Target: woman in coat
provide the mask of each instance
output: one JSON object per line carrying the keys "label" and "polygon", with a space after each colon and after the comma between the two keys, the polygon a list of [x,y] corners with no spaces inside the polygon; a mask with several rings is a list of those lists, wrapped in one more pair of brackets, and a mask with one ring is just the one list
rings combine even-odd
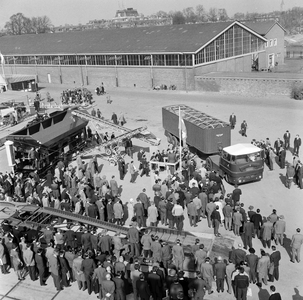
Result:
{"label": "woman in coat", "polygon": [[17,274],[18,278],[18,280],[22,280],[26,279],[22,276],[23,265],[20,254],[19,250],[17,245],[14,244],[12,249],[10,252],[10,256],[12,265],[16,274]]}

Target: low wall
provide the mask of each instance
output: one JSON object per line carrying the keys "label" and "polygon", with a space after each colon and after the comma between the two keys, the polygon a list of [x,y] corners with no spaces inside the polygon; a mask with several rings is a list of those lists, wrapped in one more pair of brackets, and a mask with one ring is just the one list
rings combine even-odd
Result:
{"label": "low wall", "polygon": [[291,87],[296,84],[302,84],[303,81],[296,79],[277,79],[269,78],[271,79],[261,78],[245,78],[225,77],[195,76],[195,89],[198,91],[214,92],[218,92],[230,94],[240,94],[253,96],[286,95],[291,95]]}

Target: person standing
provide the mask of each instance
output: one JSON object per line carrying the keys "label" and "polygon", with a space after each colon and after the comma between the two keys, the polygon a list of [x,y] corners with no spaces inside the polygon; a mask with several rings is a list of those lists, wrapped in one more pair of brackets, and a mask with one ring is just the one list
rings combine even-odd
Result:
{"label": "person standing", "polygon": [[196,270],[201,271],[201,268],[202,262],[203,264],[207,256],[207,252],[204,249],[204,244],[200,244],[198,250],[194,252],[194,254],[196,265]]}
{"label": "person standing", "polygon": [[263,224],[262,229],[262,243],[264,248],[266,248],[266,244],[267,245],[269,249],[271,246],[271,241],[273,230],[273,223],[271,222],[269,217],[267,217],[267,221]]}
{"label": "person standing", "polygon": [[114,300],[115,290],[115,283],[111,280],[111,276],[110,274],[106,274],[105,277],[106,278],[101,284],[102,290],[102,294],[104,298],[104,299],[109,300]]}
{"label": "person standing", "polygon": [[147,210],[147,214],[149,222],[150,222],[150,226],[157,227],[158,221],[158,211],[157,207],[156,207],[154,202],[152,202],[154,201],[150,202],[150,205]]}
{"label": "person standing", "polygon": [[118,195],[118,191],[119,191],[117,180],[116,182],[115,177],[113,174],[111,181],[110,179],[110,187],[113,198],[114,197]]}
{"label": "person standing", "polygon": [[136,289],[138,294],[140,298],[140,300],[150,300],[151,294],[149,286],[143,274],[140,274],[139,279],[136,283]]}
{"label": "person standing", "polygon": [[221,235],[219,233],[219,229],[221,222],[221,216],[219,210],[219,206],[216,206],[216,209],[212,212],[211,217],[211,219],[213,223],[214,230],[214,234],[216,237],[220,237]]}
{"label": "person standing", "polygon": [[197,227],[196,223],[198,214],[196,206],[192,200],[190,200],[189,204],[187,206],[187,211],[190,223],[191,228],[192,226]]}
{"label": "person standing", "polygon": [[276,138],[278,139],[274,142],[274,146],[276,155],[279,155],[281,147],[282,147],[283,143],[280,139],[281,138]]}
{"label": "person standing", "polygon": [[235,276],[235,286],[236,296],[237,300],[246,300],[247,298],[247,292],[249,285],[249,278],[244,273],[244,269],[245,268],[241,267],[239,269],[239,274]]}
{"label": "person standing", "polygon": [[131,176],[130,183],[135,183],[136,177],[136,173],[137,171],[133,161],[132,160],[129,166],[129,171]]}
{"label": "person standing", "polygon": [[295,173],[295,169],[293,165],[289,164],[286,170],[286,180],[285,185],[289,190],[291,186],[291,184],[292,184]]}
{"label": "person standing", "polygon": [[133,222],[130,229],[129,229],[127,234],[127,238],[130,244],[131,255],[133,258],[133,256],[137,257],[140,255],[139,246],[139,241],[140,243],[139,236],[139,232],[137,228],[136,229],[137,223],[135,222]]}
{"label": "person standing", "polygon": [[288,130],[287,129],[284,135],[283,134],[284,142],[284,146],[286,150],[288,150],[290,145],[290,136],[291,136]]}
{"label": "person standing", "polygon": [[232,207],[231,207],[229,202],[227,202],[227,203],[223,208],[224,221],[225,229],[231,231],[232,225],[233,210]]}
{"label": "person standing", "polygon": [[216,208],[216,206],[213,201],[209,201],[211,202],[207,203],[206,207],[207,219],[208,223],[208,227],[211,228],[212,224],[211,226],[211,216],[213,212]]}
{"label": "person standing", "polygon": [[234,129],[236,124],[236,116],[233,112],[230,116],[229,120],[231,128],[232,129]]}
{"label": "person standing", "polygon": [[217,262],[214,267],[214,277],[216,281],[217,289],[218,294],[220,291],[224,292],[224,280],[226,276],[226,265],[223,261],[221,256],[220,255],[217,259]]}
{"label": "person standing", "polygon": [[177,238],[176,243],[172,248],[173,261],[176,266],[177,269],[182,271],[183,270],[184,256],[185,258],[183,248],[179,239],[178,240]]}
{"label": "person standing", "polygon": [[212,289],[212,284],[214,276],[213,266],[210,263],[210,259],[208,256],[205,260],[205,261],[201,266],[201,273],[202,277],[205,281],[208,286],[209,286],[208,293],[210,294],[214,291],[210,290]]}
{"label": "person standing", "polygon": [[228,287],[227,293],[228,292],[230,295],[232,292],[232,275],[235,270],[235,265],[230,258],[228,264],[226,267],[226,279]]}
{"label": "person standing", "polygon": [[297,134],[294,140],[294,148],[293,152],[294,150],[293,154],[297,156],[299,156],[299,149],[301,145],[301,139],[298,134]]}
{"label": "person standing", "polygon": [[291,245],[290,245],[292,248],[292,257],[291,262],[293,262],[294,263],[296,258],[297,258],[297,262],[300,262],[300,256],[301,246],[303,243],[303,235],[299,232],[301,232],[300,228],[297,228],[296,231],[296,235],[295,233],[292,237]]}
{"label": "person standing", "polygon": [[241,132],[242,136],[248,137],[247,136],[246,132],[247,130],[247,124],[245,120],[244,120],[241,125]]}
{"label": "person standing", "polygon": [[196,272],[197,276],[197,278],[190,282],[189,286],[187,287],[191,290],[196,291],[194,294],[193,300],[203,300],[203,299],[205,295],[205,291],[208,290],[210,295],[211,293],[212,295],[213,291],[211,291],[211,286],[207,283],[203,277],[202,273],[198,272]]}
{"label": "person standing", "polygon": [[46,282],[46,259],[43,254],[43,249],[41,248],[40,247],[35,255],[35,260],[39,275],[40,282],[40,286],[44,286],[46,285],[45,280]]}
{"label": "person standing", "polygon": [[151,273],[149,273],[147,277],[147,281],[149,284],[151,293],[153,300],[161,300],[162,298],[163,283],[160,276],[157,273],[158,267],[154,266],[153,267]]}
{"label": "person standing", "polygon": [[115,125],[118,125],[118,118],[115,112],[113,112],[111,119]]}
{"label": "person standing", "polygon": [[36,267],[34,258],[34,254],[32,250],[31,249],[31,244],[27,244],[26,247],[26,248],[23,252],[23,260],[25,264],[26,267],[28,268],[30,277],[32,281],[33,281],[37,280],[36,273]]}
{"label": "person standing", "polygon": [[62,290],[61,284],[60,267],[58,259],[58,254],[57,250],[54,250],[52,254],[53,255],[50,255],[48,259],[50,271],[53,278],[54,285],[58,291]]}
{"label": "person standing", "polygon": [[25,280],[24,276],[22,275],[22,271],[24,266],[22,261],[21,259],[20,252],[17,245],[13,243],[12,248],[10,251],[10,257],[11,263],[14,269],[14,270],[18,277],[18,280]]}
{"label": "person standing", "polygon": [[284,220],[284,216],[282,215],[281,214],[278,218],[278,219],[274,225],[275,233],[275,240],[276,244],[280,243],[282,247],[283,245],[284,235],[286,228],[286,222]]}
{"label": "person standing", "polygon": [[262,280],[264,284],[267,285],[267,281],[268,271],[270,267],[270,259],[266,254],[264,250],[261,250],[261,257],[258,261],[257,269],[258,277],[258,283],[262,283]]}
{"label": "person standing", "polygon": [[84,260],[82,261],[81,270],[82,271],[83,271],[87,285],[88,294],[90,295],[92,292],[92,278],[95,268],[96,270],[96,265],[94,261],[89,253],[86,253],[84,256]]}
{"label": "person standing", "polygon": [[120,271],[118,271],[115,278],[113,278],[113,281],[115,285],[115,300],[125,300],[126,298],[126,294],[124,280],[122,278],[122,272]]}
{"label": "person standing", "polygon": [[283,146],[282,149],[280,151],[279,155],[280,161],[280,165],[281,169],[285,169],[286,154],[286,150]]}
{"label": "person standing", "polygon": [[256,283],[257,279],[257,273],[258,257],[255,253],[255,249],[254,248],[250,248],[249,251],[250,254],[247,255],[245,259],[246,263],[247,261],[248,266],[250,269],[249,276],[250,280],[254,283]]}
{"label": "person standing", "polygon": [[236,211],[233,215],[234,234],[237,236],[240,236],[240,228],[242,225],[243,218],[241,213],[240,212],[240,207],[238,207]]}
{"label": "person standing", "polygon": [[254,225],[250,220],[248,216],[247,221],[248,222],[245,222],[243,227],[244,241],[244,249],[247,249],[247,245],[250,248],[252,248],[252,238],[254,234]]}
{"label": "person standing", "polygon": [[269,272],[269,281],[275,282],[274,281],[274,279],[279,280],[279,262],[281,259],[281,253],[276,248],[276,246],[272,246],[272,251],[273,251],[271,255],[270,256],[270,262],[271,264]]}

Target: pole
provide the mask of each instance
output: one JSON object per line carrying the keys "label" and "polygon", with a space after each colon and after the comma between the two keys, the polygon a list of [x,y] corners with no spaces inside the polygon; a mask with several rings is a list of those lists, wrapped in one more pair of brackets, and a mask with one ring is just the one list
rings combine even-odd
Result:
{"label": "pole", "polygon": [[180,143],[179,152],[180,150],[179,155],[180,156],[179,158],[180,162],[179,160],[180,168],[180,174],[182,174],[182,133],[181,118],[181,110],[179,105],[179,141]]}

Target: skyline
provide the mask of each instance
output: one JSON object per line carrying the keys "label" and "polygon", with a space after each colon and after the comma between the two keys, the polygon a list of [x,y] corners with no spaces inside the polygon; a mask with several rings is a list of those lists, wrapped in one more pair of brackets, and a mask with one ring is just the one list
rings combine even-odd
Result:
{"label": "skyline", "polygon": [[[54,26],[69,24],[77,25],[78,23],[85,24],[94,19],[112,19],[118,9],[131,7],[137,9],[138,13],[147,16],[162,10],[166,12],[182,10],[187,7],[191,7],[195,8],[198,4],[202,4],[207,12],[210,7],[221,8],[225,8],[229,17],[233,16],[237,12],[253,12],[264,13],[279,10],[282,0],[213,0],[204,4],[201,0],[108,0],[54,0],[50,1],[46,0],[0,0],[0,29],[4,28],[5,24],[13,14],[21,13],[30,18],[45,15],[49,17]],[[302,6],[302,0],[284,0],[284,11],[296,6]]]}

